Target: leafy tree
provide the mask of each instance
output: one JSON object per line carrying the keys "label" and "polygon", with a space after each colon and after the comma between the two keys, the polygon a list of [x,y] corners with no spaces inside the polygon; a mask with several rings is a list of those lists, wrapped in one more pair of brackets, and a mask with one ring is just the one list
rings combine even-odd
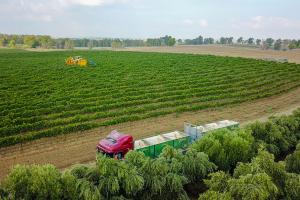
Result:
{"label": "leafy tree", "polygon": [[227,39],[223,37],[220,38],[220,43],[223,44],[227,44]]}
{"label": "leafy tree", "polygon": [[203,152],[207,154],[211,160],[217,165],[219,169],[227,171],[233,170],[238,162],[246,162],[251,159],[252,155],[252,144],[254,140],[250,133],[244,131],[240,129],[234,131],[230,131],[226,129],[222,129],[217,131],[206,134],[202,139],[197,141],[190,146],[191,149],[195,149],[199,152]]}
{"label": "leafy tree", "polygon": [[89,40],[88,44],[88,48],[91,49],[94,47],[94,41],[93,40]]}
{"label": "leafy tree", "polygon": [[282,41],[283,40],[279,39],[275,41],[274,46],[275,51],[276,50],[280,50],[282,46]]}
{"label": "leafy tree", "polygon": [[60,38],[61,39],[56,39],[55,41],[55,45],[57,49],[64,49],[65,47],[65,40]]}
{"label": "leafy tree", "polygon": [[287,156],[285,160],[286,162],[286,169],[287,171],[292,173],[296,173],[300,174],[300,142],[297,146],[296,151],[293,153]]}
{"label": "leafy tree", "polygon": [[234,171],[233,177],[237,178],[249,174],[255,175],[256,174],[266,173],[268,176],[272,178],[272,181],[276,186],[279,189],[278,194],[282,196],[286,196],[284,193],[283,188],[285,187],[285,183],[287,176],[287,174],[284,168],[283,164],[274,162],[274,155],[262,149],[260,149],[257,156],[253,158],[251,163],[240,163]]}
{"label": "leafy tree", "polygon": [[231,193],[226,192],[222,193],[215,191],[210,191],[212,190],[208,191],[204,193],[199,196],[198,200],[233,200],[233,199],[230,194]]}
{"label": "leafy tree", "polygon": [[214,39],[212,38],[205,38],[204,40],[204,44],[214,44]]}
{"label": "leafy tree", "polygon": [[254,43],[254,38],[249,38],[247,41],[247,42],[249,45],[253,45]]}
{"label": "leafy tree", "polygon": [[[258,156],[252,159],[252,163],[239,163],[234,172],[232,177],[224,172],[221,171],[213,173],[209,175],[209,179],[204,180],[205,184],[210,188],[206,193],[213,191],[218,193],[214,194],[231,196],[234,199],[275,199],[278,197],[283,197],[284,193],[283,189],[285,185],[286,175],[283,165],[274,162],[274,156],[266,151],[262,150],[259,150]],[[277,196],[280,194],[282,196]]]}
{"label": "leafy tree", "polygon": [[121,48],[122,47],[122,43],[121,40],[117,39],[115,40],[111,43],[111,47],[114,48]]}
{"label": "leafy tree", "polygon": [[51,37],[49,36],[42,36],[39,38],[40,42],[42,48],[50,48],[52,47],[54,43]]}
{"label": "leafy tree", "polygon": [[228,182],[231,178],[231,176],[222,171],[220,171],[213,173],[209,174],[209,179],[205,179],[204,182],[209,188],[210,190],[215,191],[221,192],[225,192],[229,190],[229,184]]}
{"label": "leafy tree", "polygon": [[290,48],[288,49],[293,49],[300,48],[300,40],[296,41],[298,40],[291,40],[289,43],[288,47]]}
{"label": "leafy tree", "polygon": [[[140,191],[143,187],[144,183],[143,177],[140,176],[135,168],[130,166],[124,162],[120,162],[117,160],[107,158],[103,156],[99,156],[96,162],[96,166],[90,175],[88,175],[88,179],[93,181],[94,183],[99,184],[98,187],[103,195],[107,198],[112,197],[110,196],[120,194],[122,190],[127,195],[134,195]],[[96,176],[90,176],[94,174]]]}
{"label": "leafy tree", "polygon": [[24,43],[27,47],[31,48],[35,48],[37,45],[38,44],[35,36],[31,35],[28,35],[24,36]]}
{"label": "leafy tree", "polygon": [[242,176],[237,179],[233,179],[229,180],[229,190],[231,195],[236,199],[253,200],[253,199],[264,200],[271,199],[275,197],[278,191],[277,187],[276,186],[272,181],[271,177],[270,177],[265,173],[258,173],[256,174],[249,174]]}
{"label": "leafy tree", "polygon": [[69,39],[65,39],[64,44],[64,49],[73,49],[74,47],[74,41],[73,41]]}
{"label": "leafy tree", "polygon": [[70,200],[75,200],[79,199],[80,194],[78,190],[77,189],[78,183],[79,185],[77,178],[70,173],[70,171],[65,171],[67,172],[64,172],[61,178],[62,189],[61,192],[61,199]]}
{"label": "leafy tree", "polygon": [[46,165],[40,166],[36,165],[28,166],[24,166],[16,165],[10,173],[5,182],[5,188],[9,194],[9,197],[13,199],[60,199],[61,194],[61,190],[60,173],[53,165]]}
{"label": "leafy tree", "polygon": [[197,38],[196,39],[196,44],[198,45],[202,45],[204,41],[203,42],[203,37],[201,35]]}
{"label": "leafy tree", "polygon": [[285,198],[289,200],[293,200],[300,199],[300,176],[299,174],[295,174],[291,173],[292,174],[288,174],[286,181],[285,188],[284,187],[285,193]]}
{"label": "leafy tree", "polygon": [[299,133],[300,125],[299,120],[297,120],[297,118],[292,115],[291,116],[287,116],[275,117],[270,118],[270,121],[274,123],[277,127],[286,141],[287,141],[289,150],[296,146],[298,141],[300,138],[300,131]]}
{"label": "leafy tree", "polygon": [[2,46],[3,47],[8,45],[9,41],[8,37],[7,36],[7,35],[0,34],[0,46]]}
{"label": "leafy tree", "polygon": [[274,41],[275,40],[271,38],[267,38],[265,42],[266,46],[267,49],[271,48],[273,45]]}
{"label": "leafy tree", "polygon": [[164,148],[162,153],[160,154],[160,158],[164,158],[169,163],[171,171],[175,173],[184,175],[191,182],[197,182],[207,177],[208,174],[212,172],[217,169],[216,165],[211,162],[210,162],[208,157],[205,153],[201,152],[197,152],[196,150],[192,149],[188,149],[185,155],[184,155],[177,150],[169,146],[168,146]]}
{"label": "leafy tree", "polygon": [[286,152],[289,148],[290,146],[289,142],[285,139],[280,131],[279,127],[274,123],[271,121],[270,121],[262,123],[263,122],[256,122],[252,124],[248,127],[250,130],[253,137],[255,138],[257,145],[261,143],[265,144],[266,147],[268,151],[276,155],[277,156],[281,154],[282,152]]}
{"label": "leafy tree", "polygon": [[170,36],[166,35],[165,37],[160,38],[161,42],[161,44],[168,46],[174,46],[176,42],[176,39]]}
{"label": "leafy tree", "polygon": [[239,37],[237,41],[237,43],[242,44],[243,42],[243,37]]}
{"label": "leafy tree", "polygon": [[161,45],[161,40],[158,38],[154,39],[148,38],[146,42],[146,45],[149,46],[161,46],[162,44]]}
{"label": "leafy tree", "polygon": [[261,45],[262,40],[260,39],[256,39],[256,45],[259,46]]}
{"label": "leafy tree", "polygon": [[142,199],[154,199],[158,198],[169,199],[187,199],[187,195],[183,187],[188,181],[181,173],[183,165],[178,161],[182,159],[183,155],[176,150],[168,147],[165,147],[161,155],[158,159],[153,159],[146,157],[143,153],[132,151],[126,154],[125,160],[131,165],[136,166],[144,180],[144,187],[142,191],[137,195]]}
{"label": "leafy tree", "polygon": [[228,39],[227,37],[228,43],[229,44],[233,44],[233,40],[234,38],[233,37],[229,37]]}
{"label": "leafy tree", "polygon": [[10,40],[9,45],[10,48],[14,48],[16,45],[16,44],[15,40]]}

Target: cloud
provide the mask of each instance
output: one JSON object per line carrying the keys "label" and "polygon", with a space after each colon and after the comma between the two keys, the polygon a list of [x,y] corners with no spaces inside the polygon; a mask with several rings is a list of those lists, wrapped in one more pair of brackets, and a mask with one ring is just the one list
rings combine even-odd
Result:
{"label": "cloud", "polygon": [[12,19],[24,21],[25,20],[29,21],[33,21],[52,22],[56,17],[57,19],[73,7],[77,6],[94,7],[98,7],[107,5],[111,5],[121,3],[123,4],[129,2],[129,0],[13,0],[7,1],[9,0],[3,0],[7,2],[0,4],[0,19],[2,18],[12,20]]}
{"label": "cloud", "polygon": [[203,28],[208,26],[208,23],[206,19],[193,20],[191,19],[185,19],[181,22],[185,25],[192,26],[198,26],[203,27]]}
{"label": "cloud", "polygon": [[110,4],[121,3],[125,3],[129,1],[127,0],[59,0],[59,2],[63,5],[74,5],[91,6],[100,6]]}
{"label": "cloud", "polygon": [[231,20],[231,27],[238,29],[248,28],[254,30],[276,29],[291,28],[300,28],[300,23],[299,23],[296,21],[286,18],[282,17],[270,16],[262,16],[258,15],[248,19],[241,21],[243,20],[237,20],[235,19]]}
{"label": "cloud", "polygon": [[189,25],[193,25],[194,24],[193,20],[189,19],[186,19],[182,21],[184,23],[182,24]]}
{"label": "cloud", "polygon": [[208,24],[207,20],[203,19],[200,19],[199,22],[198,22],[201,27],[207,27],[208,25]]}

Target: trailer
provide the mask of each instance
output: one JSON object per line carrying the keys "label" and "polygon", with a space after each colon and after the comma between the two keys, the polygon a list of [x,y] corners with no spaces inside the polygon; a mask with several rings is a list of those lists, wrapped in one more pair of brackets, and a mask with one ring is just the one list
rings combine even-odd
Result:
{"label": "trailer", "polygon": [[190,142],[190,137],[186,134],[178,131],[174,131],[174,132],[167,133],[147,138],[135,141],[134,144],[134,150],[141,152],[143,152],[145,155],[153,158],[158,156],[162,151],[164,147],[168,145],[171,146],[176,149],[186,149]]}
{"label": "trailer", "polygon": [[165,146],[169,145],[176,149],[180,149],[184,150],[192,143],[200,139],[207,133],[216,130],[225,128],[230,129],[234,129],[239,127],[239,123],[234,121],[224,120],[213,123],[202,125],[194,125],[190,123],[184,123],[184,132],[175,131],[154,136],[134,141],[132,136],[128,134],[123,134],[115,130],[110,133],[105,139],[101,139],[97,145],[97,151],[102,153],[110,157],[113,157],[117,159],[122,159],[128,151],[133,150],[139,151],[152,158],[159,156]]}
{"label": "trailer", "polygon": [[222,120],[224,121],[220,121],[203,125],[195,125],[188,123],[184,123],[184,133],[185,133],[190,136],[191,140],[194,141],[201,139],[205,134],[211,131],[224,128],[231,129],[237,128],[239,127],[239,123],[235,121],[227,120]]}

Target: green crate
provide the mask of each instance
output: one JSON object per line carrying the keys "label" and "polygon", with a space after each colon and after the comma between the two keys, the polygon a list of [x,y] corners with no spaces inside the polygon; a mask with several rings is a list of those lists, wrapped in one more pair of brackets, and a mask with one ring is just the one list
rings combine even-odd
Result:
{"label": "green crate", "polygon": [[154,158],[160,155],[164,148],[165,147],[168,145],[176,149],[186,149],[188,146],[190,142],[190,138],[191,137],[188,136],[184,137],[167,141],[160,143],[154,145],[148,146],[141,148],[135,149],[138,151],[143,153],[147,156]]}

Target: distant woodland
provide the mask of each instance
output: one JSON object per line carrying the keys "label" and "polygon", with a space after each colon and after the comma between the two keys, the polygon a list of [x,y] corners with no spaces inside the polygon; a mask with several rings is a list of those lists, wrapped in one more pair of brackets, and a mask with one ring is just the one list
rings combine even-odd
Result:
{"label": "distant woodland", "polygon": [[205,38],[202,36],[192,39],[177,39],[171,36],[166,35],[166,36],[158,38],[136,39],[107,38],[92,39],[90,38],[54,38],[50,36],[46,35],[27,35],[5,34],[0,34],[0,47],[19,48],[30,48],[61,49],[71,49],[75,47],[89,48],[90,49],[97,47],[109,47],[116,48],[131,47],[154,46],[163,46],[186,45],[207,45],[212,44],[231,45],[251,47],[264,49],[285,50],[300,48],[300,40],[290,39],[277,39],[269,38],[265,39],[253,38],[245,38],[241,37],[237,38],[231,37],[223,37],[216,39],[209,37]]}

